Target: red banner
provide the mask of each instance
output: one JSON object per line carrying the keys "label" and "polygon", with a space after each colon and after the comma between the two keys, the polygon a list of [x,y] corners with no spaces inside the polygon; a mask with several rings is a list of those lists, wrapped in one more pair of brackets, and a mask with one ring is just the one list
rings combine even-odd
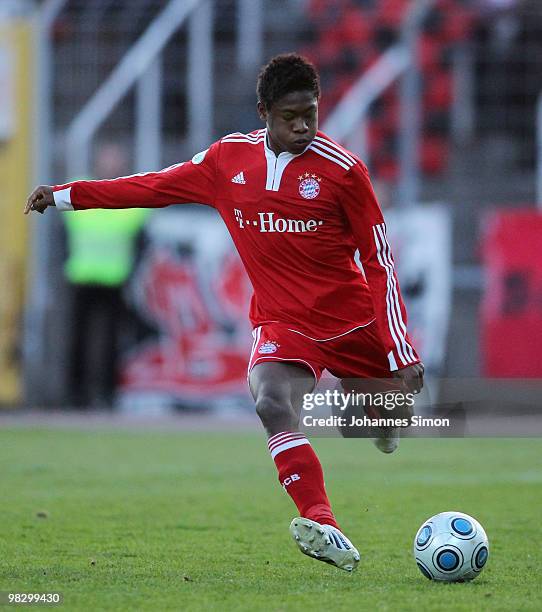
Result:
{"label": "red banner", "polygon": [[489,218],[483,242],[483,251],[486,279],[486,284],[481,311],[481,345],[483,374],[494,377],[542,378],[542,214],[533,209],[527,210],[497,211]]}
{"label": "red banner", "polygon": [[246,377],[252,337],[248,316],[248,305],[252,290],[250,283],[226,230],[216,215],[197,210],[187,210],[180,207],[180,210],[153,216],[147,227],[148,244],[132,279],[131,287],[132,305],[154,332],[125,355],[121,376],[120,392],[128,406],[134,397],[152,394],[153,400],[161,399],[200,407],[213,405],[229,398],[239,404],[249,399]]}

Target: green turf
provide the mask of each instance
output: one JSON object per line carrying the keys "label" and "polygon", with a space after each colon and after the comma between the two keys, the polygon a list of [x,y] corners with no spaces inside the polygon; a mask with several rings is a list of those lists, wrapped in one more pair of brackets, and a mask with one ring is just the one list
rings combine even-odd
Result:
{"label": "green turf", "polygon": [[[261,435],[194,434],[134,432],[95,432],[9,429],[0,431],[0,590],[63,591],[68,610],[350,610],[542,610],[539,575],[542,564],[540,531],[542,440],[405,440],[397,454],[384,457],[366,440],[318,439],[313,442],[324,466],[329,494],[342,527],[362,552],[362,561],[357,572],[351,575],[299,554],[286,530],[296,509],[276,481],[275,470]],[[468,584],[429,583],[417,570],[410,551],[413,537],[422,520],[435,513],[453,508],[476,516],[489,534],[491,553],[487,567],[478,579]]]}

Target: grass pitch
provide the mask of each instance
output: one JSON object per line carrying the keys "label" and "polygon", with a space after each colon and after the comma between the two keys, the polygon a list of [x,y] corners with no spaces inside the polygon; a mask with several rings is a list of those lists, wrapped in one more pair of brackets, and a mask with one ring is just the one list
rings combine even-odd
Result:
{"label": "grass pitch", "polygon": [[[62,591],[67,610],[312,610],[447,610],[541,610],[542,606],[539,573],[542,562],[540,531],[542,440],[405,440],[396,454],[384,457],[366,440],[316,439],[312,441],[324,465],[328,490],[340,524],[363,554],[358,571],[351,575],[299,554],[286,529],[296,509],[280,486],[262,434],[177,433],[1,429],[0,430],[0,590]],[[469,584],[443,584],[428,582],[417,570],[411,552],[413,536],[424,518],[452,508],[474,515],[485,528],[490,540],[490,559],[480,578]]]}

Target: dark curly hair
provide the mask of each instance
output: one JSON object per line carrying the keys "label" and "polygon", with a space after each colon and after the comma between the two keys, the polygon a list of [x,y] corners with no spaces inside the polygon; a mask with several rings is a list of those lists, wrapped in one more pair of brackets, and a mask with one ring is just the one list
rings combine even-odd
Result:
{"label": "dark curly hair", "polygon": [[308,90],[314,93],[316,98],[320,98],[320,85],[318,73],[312,63],[305,58],[295,53],[276,55],[262,69],[258,77],[257,86],[257,92],[258,100],[265,106],[266,110],[270,110],[274,103],[287,94],[296,91],[303,91]]}

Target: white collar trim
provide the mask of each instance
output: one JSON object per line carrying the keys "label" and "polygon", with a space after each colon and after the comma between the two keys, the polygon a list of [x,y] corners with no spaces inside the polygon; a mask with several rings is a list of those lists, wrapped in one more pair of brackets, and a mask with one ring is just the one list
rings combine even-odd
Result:
{"label": "white collar trim", "polygon": [[279,191],[282,175],[287,165],[294,159],[302,155],[308,150],[312,143],[312,140],[300,154],[293,154],[286,151],[282,152],[277,156],[274,152],[268,145],[267,138],[268,137],[267,128],[265,129],[264,148],[267,163],[267,169],[266,190]]}

